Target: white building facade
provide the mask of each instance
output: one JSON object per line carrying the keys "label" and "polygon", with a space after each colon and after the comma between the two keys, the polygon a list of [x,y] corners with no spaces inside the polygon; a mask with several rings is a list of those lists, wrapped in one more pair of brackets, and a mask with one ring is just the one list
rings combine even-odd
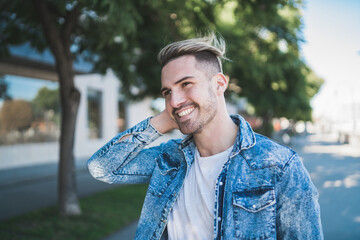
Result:
{"label": "white building facade", "polygon": [[[148,98],[140,102],[131,103],[121,96],[121,83],[112,71],[109,69],[105,75],[97,74],[86,74],[76,75],[74,80],[77,88],[81,94],[81,98],[77,116],[75,136],[74,156],[76,160],[83,160],[88,158],[98,149],[107,142],[119,132],[127,127],[133,126],[138,122],[154,114],[151,108],[152,99]],[[5,169],[17,167],[28,166],[38,164],[58,162],[59,156],[59,141],[50,141],[52,142],[21,143],[6,145],[0,145],[0,169]],[[50,79],[41,79],[54,82],[54,78]],[[13,72],[11,76],[16,76]]]}

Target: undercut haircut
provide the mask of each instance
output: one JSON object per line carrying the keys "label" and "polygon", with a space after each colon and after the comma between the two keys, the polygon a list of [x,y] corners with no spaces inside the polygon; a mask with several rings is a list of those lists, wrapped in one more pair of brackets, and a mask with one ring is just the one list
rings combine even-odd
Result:
{"label": "undercut haircut", "polygon": [[207,34],[207,36],[180,41],[172,43],[166,46],[159,52],[158,56],[158,60],[162,67],[171,61],[179,57],[186,55],[190,55],[194,56],[197,61],[197,67],[206,70],[208,74],[211,74],[211,76],[217,73],[222,73],[222,65],[221,61],[222,59],[226,60],[225,53],[226,47],[224,39],[222,37],[218,37],[213,33]]}

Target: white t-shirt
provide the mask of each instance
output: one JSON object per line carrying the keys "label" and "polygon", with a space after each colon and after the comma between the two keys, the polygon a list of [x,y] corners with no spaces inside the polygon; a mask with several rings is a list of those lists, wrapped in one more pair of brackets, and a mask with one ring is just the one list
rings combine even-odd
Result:
{"label": "white t-shirt", "polygon": [[217,178],[228,158],[233,146],[225,151],[209,157],[201,157],[196,147],[196,150],[194,163],[188,172],[182,189],[169,216],[167,224],[169,240],[180,240],[184,239],[189,240],[204,240],[213,239],[214,212],[215,192],[215,187]]}

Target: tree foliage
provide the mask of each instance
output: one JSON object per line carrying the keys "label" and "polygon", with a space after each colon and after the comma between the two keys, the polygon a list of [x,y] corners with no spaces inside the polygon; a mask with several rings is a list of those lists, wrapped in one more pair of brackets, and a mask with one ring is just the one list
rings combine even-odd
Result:
{"label": "tree foliage", "polygon": [[37,94],[33,100],[32,99],[32,104],[33,112],[35,116],[33,117],[42,118],[43,116],[43,112],[51,110],[56,114],[60,112],[60,108],[59,91],[58,89],[50,89],[46,87],[43,87],[39,89]]}
{"label": "tree foliage", "polygon": [[[267,1],[252,1],[228,1],[223,8],[218,9],[219,18],[218,27],[229,42],[228,57],[233,61],[229,64],[225,65],[226,69],[235,85],[242,88],[234,95],[247,98],[250,104],[254,106],[257,115],[261,117],[264,122],[262,132],[267,135],[271,134],[270,120],[274,117],[285,117],[297,120],[311,120],[311,111],[310,100],[319,89],[322,82],[302,60],[299,51],[300,45],[303,40],[301,33],[302,22],[301,13],[302,1],[298,0],[288,1],[279,0]],[[226,13],[230,12],[230,16]]]}

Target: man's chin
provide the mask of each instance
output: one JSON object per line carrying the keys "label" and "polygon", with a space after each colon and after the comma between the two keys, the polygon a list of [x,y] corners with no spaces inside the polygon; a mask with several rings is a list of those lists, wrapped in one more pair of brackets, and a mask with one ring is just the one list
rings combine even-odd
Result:
{"label": "man's chin", "polygon": [[183,123],[179,123],[178,121],[178,127],[181,133],[185,135],[188,135],[192,133],[191,129],[186,125],[188,124]]}
{"label": "man's chin", "polygon": [[179,127],[180,132],[184,135],[188,135],[192,133],[191,131],[184,130],[180,128]]}
{"label": "man's chin", "polygon": [[197,128],[193,126],[185,125],[184,127],[184,124],[178,124],[180,132],[185,135],[188,135],[198,133],[201,129],[202,128]]}

